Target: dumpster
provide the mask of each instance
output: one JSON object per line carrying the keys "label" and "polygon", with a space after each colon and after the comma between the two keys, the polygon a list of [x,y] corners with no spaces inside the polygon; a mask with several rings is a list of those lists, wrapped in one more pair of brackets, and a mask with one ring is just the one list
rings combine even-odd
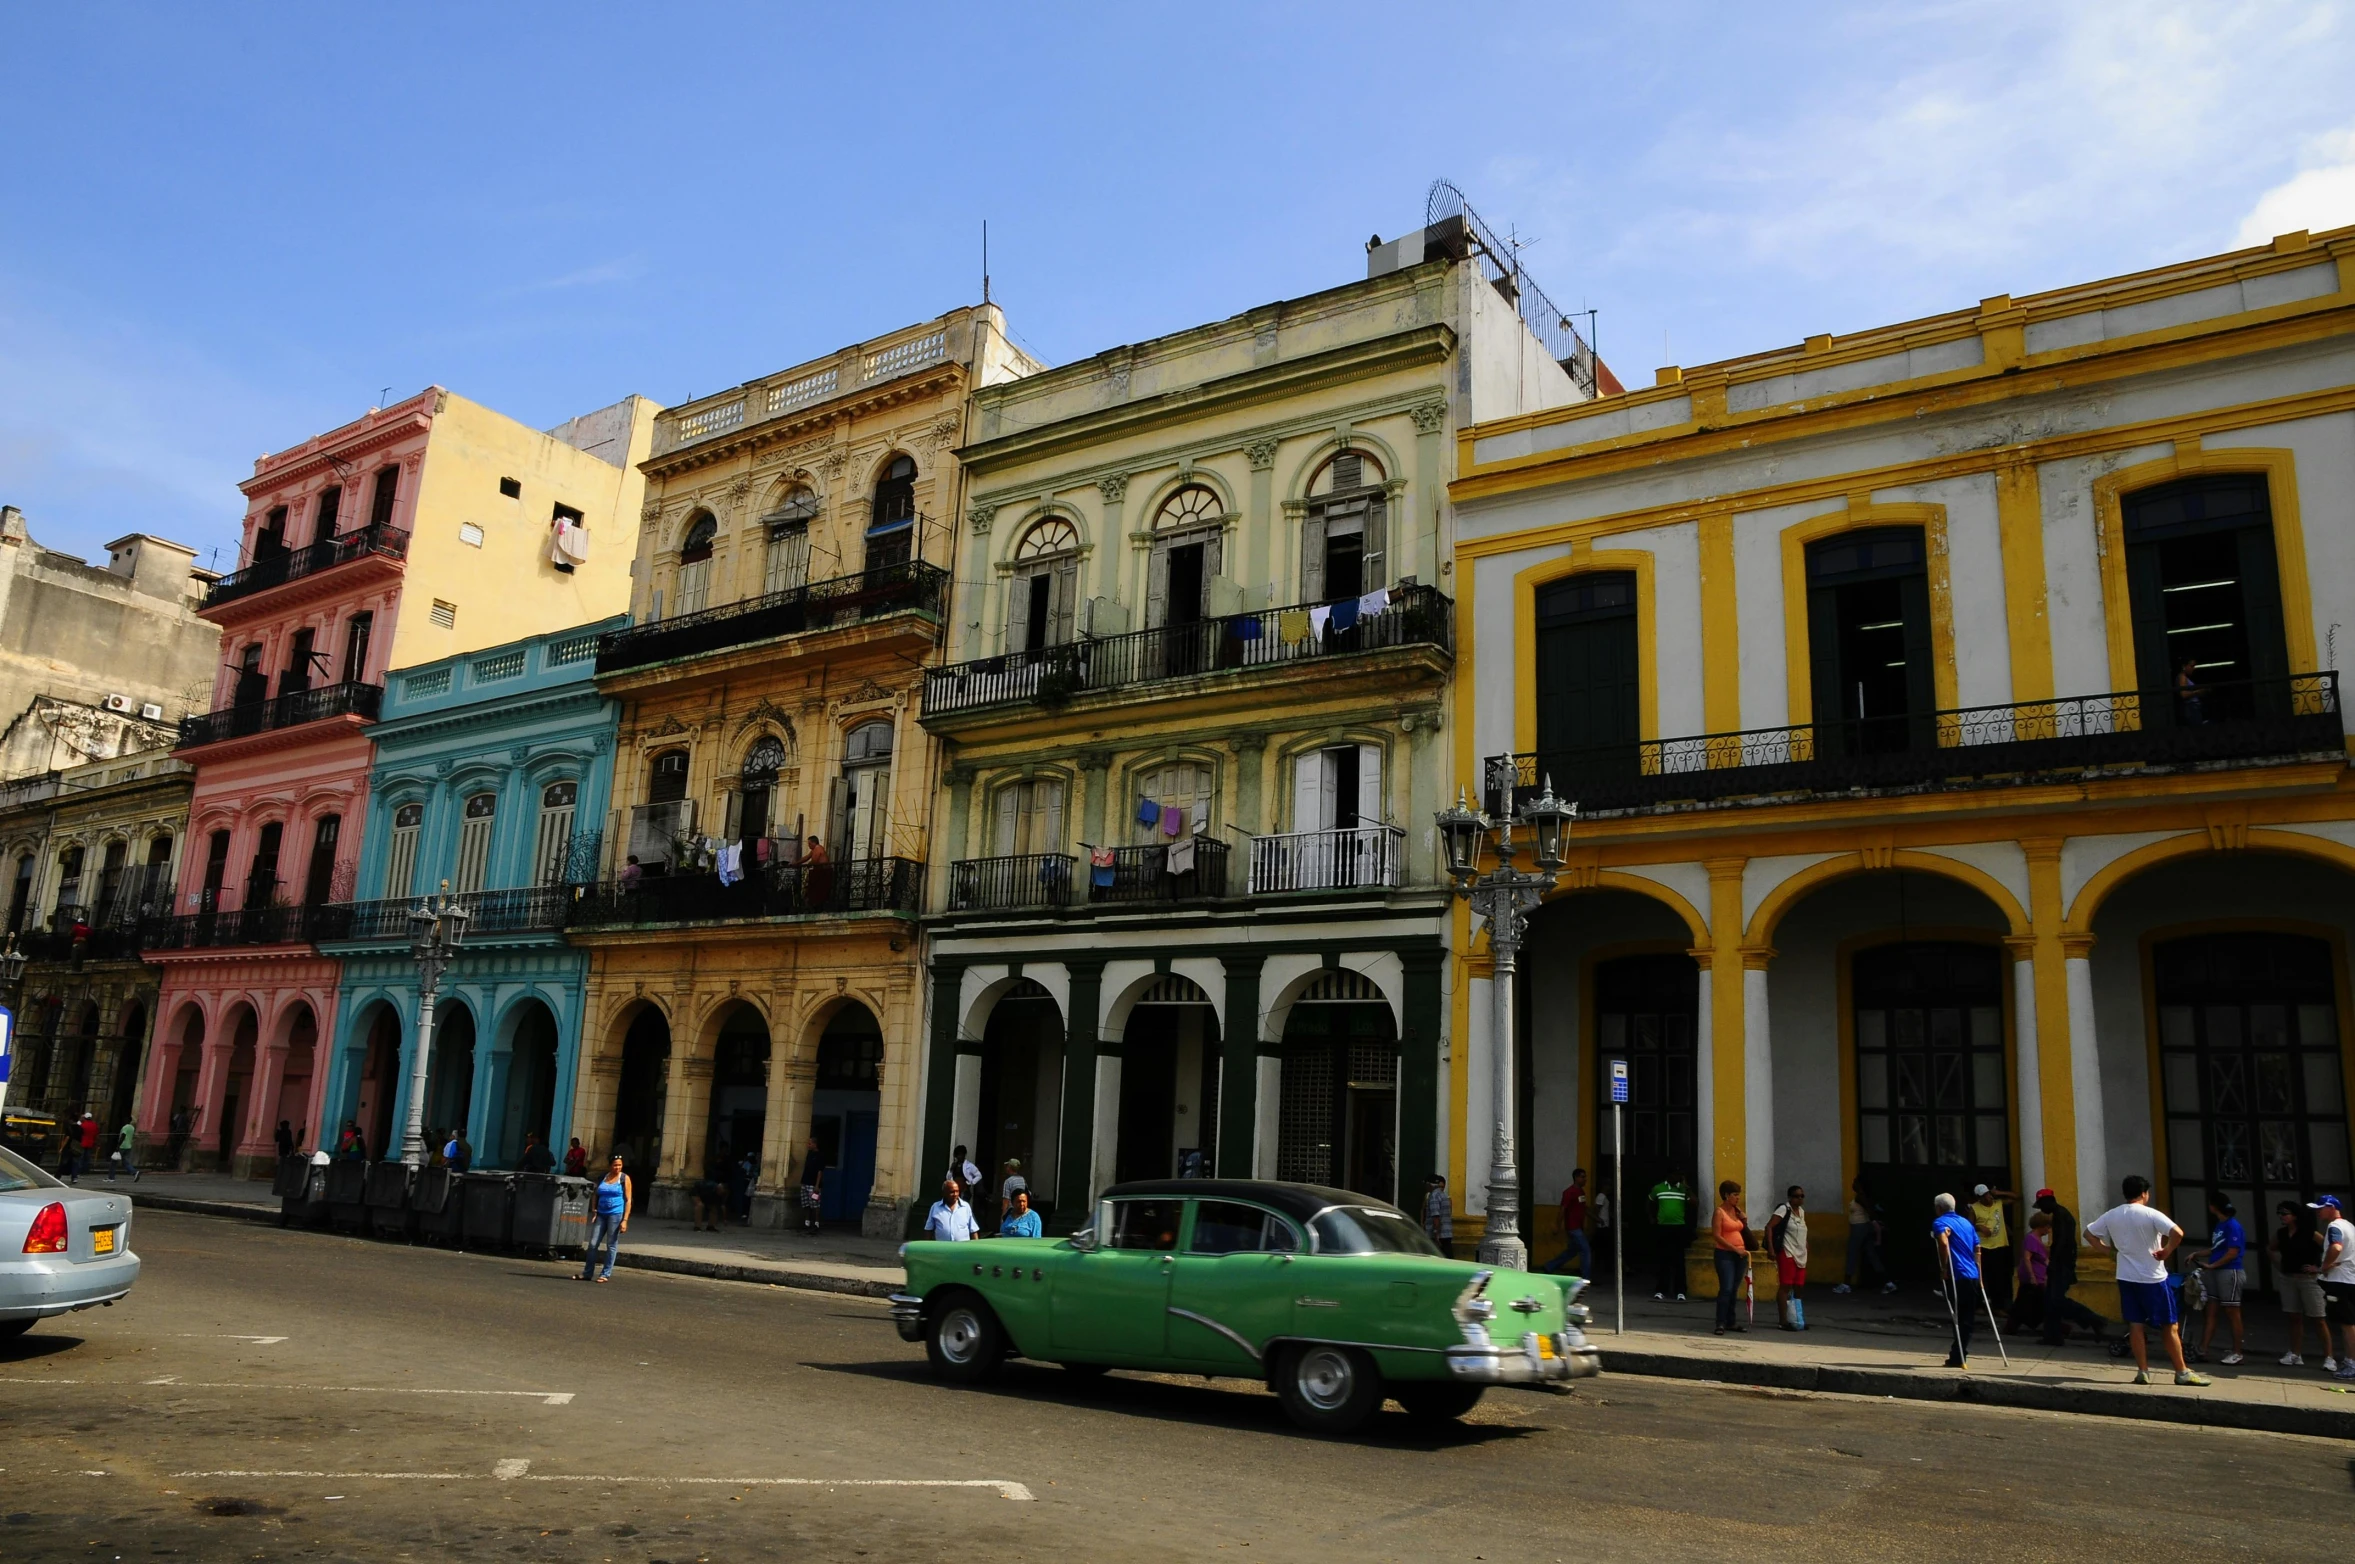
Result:
{"label": "dumpster", "polygon": [[587,1179],[537,1174],[516,1175],[511,1242],[527,1251],[576,1255],[586,1251],[593,1188]]}
{"label": "dumpster", "polygon": [[322,1155],[316,1160],[295,1155],[281,1160],[272,1186],[281,1199],[280,1226],[316,1227],[327,1220],[325,1189],[327,1159]]}
{"label": "dumpster", "polygon": [[410,1198],[413,1170],[399,1162],[375,1162],[366,1164],[364,1199],[371,1229],[377,1236],[408,1238],[411,1234]]}
{"label": "dumpster", "polygon": [[452,1197],[462,1201],[462,1238],[469,1248],[507,1247],[513,1240],[515,1182],[519,1175],[501,1172],[468,1172],[460,1177],[460,1191]]}
{"label": "dumpster", "polygon": [[365,1192],[368,1164],[357,1159],[331,1162],[325,1171],[324,1195],[330,1224],[340,1231],[361,1232],[367,1227]]}
{"label": "dumpster", "polygon": [[410,1202],[414,1233],[423,1240],[457,1245],[462,1239],[464,1208],[461,1177],[445,1167],[428,1167],[420,1172]]}

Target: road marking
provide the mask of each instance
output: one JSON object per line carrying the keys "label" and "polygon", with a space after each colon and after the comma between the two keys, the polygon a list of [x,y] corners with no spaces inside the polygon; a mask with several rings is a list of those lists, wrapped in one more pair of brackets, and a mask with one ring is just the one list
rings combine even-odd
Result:
{"label": "road marking", "polygon": [[178,1339],[228,1339],[242,1341],[261,1346],[279,1344],[291,1339],[283,1335],[245,1335],[221,1333],[178,1333]]}
{"label": "road marking", "polygon": [[[1035,1495],[1024,1483],[998,1479],[887,1479],[760,1477],[741,1478],[529,1473],[529,1462],[509,1459],[498,1462],[490,1475],[493,1480],[555,1483],[753,1487],[990,1489],[1009,1501],[1035,1502]],[[284,1470],[210,1470],[173,1473],[174,1479],[293,1479],[405,1481],[484,1481],[483,1473]]]}
{"label": "road marking", "polygon": [[[529,1390],[456,1389],[417,1387],[388,1387],[210,1382],[189,1382],[176,1375],[136,1382],[141,1385],[191,1389],[442,1396],[483,1396],[539,1399],[547,1406],[564,1406],[572,1403],[576,1393]],[[104,1389],[111,1385],[128,1388],[131,1382],[113,1382],[68,1378],[10,1378],[0,1378],[0,1386],[87,1386]]]}

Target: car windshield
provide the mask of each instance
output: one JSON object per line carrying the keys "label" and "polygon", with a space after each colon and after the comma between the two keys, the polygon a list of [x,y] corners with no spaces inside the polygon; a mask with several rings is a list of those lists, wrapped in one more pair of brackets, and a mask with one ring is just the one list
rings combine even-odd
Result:
{"label": "car windshield", "polygon": [[1397,1212],[1375,1207],[1332,1207],[1320,1213],[1309,1223],[1318,1253],[1325,1254],[1395,1254],[1436,1255],[1442,1253],[1422,1229]]}
{"label": "car windshield", "polygon": [[25,1159],[4,1147],[0,1147],[0,1192],[63,1187],[61,1183]]}

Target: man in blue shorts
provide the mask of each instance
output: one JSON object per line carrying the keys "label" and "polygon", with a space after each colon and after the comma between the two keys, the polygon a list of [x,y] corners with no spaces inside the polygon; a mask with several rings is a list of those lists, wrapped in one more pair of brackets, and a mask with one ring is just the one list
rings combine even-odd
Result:
{"label": "man in blue shorts", "polygon": [[2150,1180],[2133,1174],[2123,1181],[2124,1202],[2085,1224],[2085,1238],[2116,1253],[2116,1270],[2123,1317],[2129,1328],[2130,1346],[2137,1365],[2134,1384],[2149,1385],[2147,1331],[2159,1330],[2179,1386],[2207,1386],[2211,1381],[2187,1368],[2181,1340],[2175,1294],[2169,1283],[2166,1261],[2185,1236],[2182,1228],[2149,1204]]}

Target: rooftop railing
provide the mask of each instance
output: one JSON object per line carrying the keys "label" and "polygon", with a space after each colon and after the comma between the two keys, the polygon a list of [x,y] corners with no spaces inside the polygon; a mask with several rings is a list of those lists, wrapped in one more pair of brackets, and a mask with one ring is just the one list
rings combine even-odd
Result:
{"label": "rooftop railing", "polygon": [[260,557],[242,569],[216,579],[207,595],[206,606],[215,606],[371,555],[395,560],[406,556],[411,534],[390,528],[367,527],[300,547]]}
{"label": "rooftop railing", "polygon": [[922,863],[898,858],[868,858],[816,864],[754,866],[733,884],[722,885],[714,873],[702,871],[603,882],[579,888],[568,912],[568,927],[585,928],[772,918],[826,914],[915,913],[919,908],[924,876]]}
{"label": "rooftop railing", "polygon": [[339,683],[286,694],[266,700],[238,704],[202,715],[181,718],[178,748],[185,749],[347,715],[373,721],[381,710],[382,686],[361,683]]}
{"label": "rooftop railing", "polygon": [[1491,757],[1484,775],[1491,809],[1498,803],[1503,765],[1514,764],[1518,785],[1530,788],[1549,778],[1556,793],[1588,813],[1792,793],[1831,793],[2075,777],[2119,766],[2205,765],[2344,751],[2345,742],[2334,670],[2266,680],[2210,684],[2190,693],[2135,691]]}
{"label": "rooftop railing", "polygon": [[675,617],[607,632],[599,640],[596,671],[604,673],[717,651],[775,637],[826,629],[909,611],[944,618],[949,577],[941,568],[919,561],[882,567]]}
{"label": "rooftop railing", "polygon": [[1332,604],[1296,605],[1049,646],[931,670],[926,679],[923,712],[931,716],[1026,702],[1058,706],[1080,694],[1216,673],[1355,655],[1422,643],[1452,652],[1452,600],[1430,587],[1412,585],[1391,589],[1386,608],[1356,615],[1357,599],[1338,617]]}

